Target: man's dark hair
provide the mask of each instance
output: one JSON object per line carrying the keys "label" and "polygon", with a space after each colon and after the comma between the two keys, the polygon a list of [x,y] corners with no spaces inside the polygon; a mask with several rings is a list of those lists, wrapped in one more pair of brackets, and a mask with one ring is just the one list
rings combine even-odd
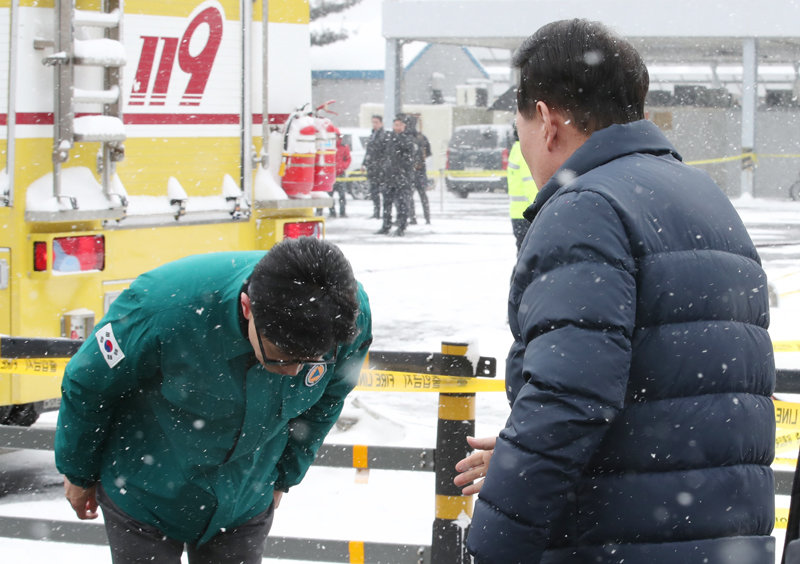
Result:
{"label": "man's dark hair", "polygon": [[520,82],[517,94],[517,102],[520,113],[527,118],[533,117],[537,101],[543,101],[550,107],[567,113],[579,131],[590,133],[617,123],[627,123],[644,118],[644,104],[649,85],[648,71],[638,52],[628,41],[616,35],[601,23],[578,19],[553,22],[542,27],[526,40],[514,55],[512,62],[515,68],[520,69]]}
{"label": "man's dark hair", "polygon": [[287,239],[274,246],[257,264],[251,276],[248,289],[257,332],[286,354],[298,358],[308,358],[322,355],[339,343],[351,342],[356,335],[356,320],[359,310],[356,281],[350,264],[338,247],[326,241],[308,237]]}
{"label": "man's dark hair", "polygon": [[383,119],[381,115],[377,114],[373,114],[371,117],[371,119],[377,119],[382,123],[383,123]]}

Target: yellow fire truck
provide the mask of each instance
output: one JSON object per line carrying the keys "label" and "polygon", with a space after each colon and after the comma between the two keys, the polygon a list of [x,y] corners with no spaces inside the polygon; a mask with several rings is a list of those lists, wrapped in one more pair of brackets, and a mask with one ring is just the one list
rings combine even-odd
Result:
{"label": "yellow fire truck", "polygon": [[[280,188],[281,135],[275,131],[296,108],[311,101],[308,0],[169,0],[29,0],[0,0],[0,53],[0,325],[0,336],[85,338],[113,300],[139,274],[162,263],[191,254],[236,249],[267,249],[285,237],[324,236],[324,219],[314,216],[314,209],[332,204],[323,192],[292,199]],[[30,415],[59,396],[60,373],[36,376],[9,372],[0,370],[0,422],[20,424],[36,419]]]}

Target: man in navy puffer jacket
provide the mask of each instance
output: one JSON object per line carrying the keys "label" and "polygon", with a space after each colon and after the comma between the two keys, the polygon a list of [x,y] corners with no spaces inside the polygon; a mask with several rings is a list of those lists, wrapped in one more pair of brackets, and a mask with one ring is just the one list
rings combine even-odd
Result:
{"label": "man in navy puffer jacket", "polygon": [[642,119],[649,75],[635,48],[594,21],[574,20],[548,23],[525,42],[513,60],[521,72],[517,121],[523,153],[541,190],[524,216],[533,222],[519,254],[509,296],[509,324],[515,340],[507,359],[506,380],[512,414],[497,439],[469,439],[478,452],[458,463],[456,484],[463,486],[485,475],[485,479],[464,488],[465,493],[480,492],[467,542],[476,563],[766,564],[774,562],[774,485],[770,466],[774,453],[774,362],[768,330],[768,284],[756,250],[731,202],[706,174],[683,164],[679,155],[654,124]]}

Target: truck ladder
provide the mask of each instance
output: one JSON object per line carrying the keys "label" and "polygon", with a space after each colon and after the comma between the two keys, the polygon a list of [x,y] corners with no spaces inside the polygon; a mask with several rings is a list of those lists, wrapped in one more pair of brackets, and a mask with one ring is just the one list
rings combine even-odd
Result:
{"label": "truck ladder", "polygon": [[[78,200],[73,196],[62,194],[61,177],[61,166],[69,157],[69,152],[76,142],[101,142],[97,163],[104,194],[109,201],[109,207],[124,210],[127,204],[126,197],[113,191],[113,181],[116,162],[122,160],[124,153],[123,143],[126,137],[122,119],[122,77],[121,68],[126,62],[125,50],[121,41],[123,0],[102,0],[100,11],[79,10],[75,6],[75,0],[56,0],[54,54],[42,60],[44,64],[55,66],[54,140],[53,149],[53,196],[59,200],[68,200],[73,210],[78,210]],[[75,69],[82,66],[102,68],[103,89],[83,89],[76,85]],[[75,104],[101,105],[101,111],[87,112],[76,118]],[[118,200],[112,204],[113,197]]]}

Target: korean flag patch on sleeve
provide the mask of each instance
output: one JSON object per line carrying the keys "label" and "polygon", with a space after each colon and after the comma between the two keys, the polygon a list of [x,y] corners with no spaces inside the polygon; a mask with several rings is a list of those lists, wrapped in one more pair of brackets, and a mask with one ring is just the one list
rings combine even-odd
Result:
{"label": "korean flag patch on sleeve", "polygon": [[125,356],[120,347],[114,335],[111,324],[108,323],[96,332],[96,338],[102,355],[110,368],[116,366]]}

